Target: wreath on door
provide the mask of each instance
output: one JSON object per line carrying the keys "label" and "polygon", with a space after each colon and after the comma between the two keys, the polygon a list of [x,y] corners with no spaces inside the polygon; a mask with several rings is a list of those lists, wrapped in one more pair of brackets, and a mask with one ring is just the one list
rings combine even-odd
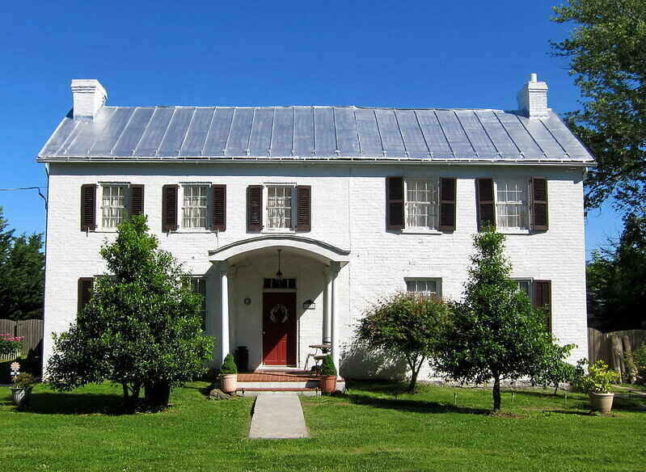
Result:
{"label": "wreath on door", "polygon": [[272,323],[284,323],[288,320],[289,314],[288,310],[286,306],[282,304],[277,304],[270,310],[269,317]]}

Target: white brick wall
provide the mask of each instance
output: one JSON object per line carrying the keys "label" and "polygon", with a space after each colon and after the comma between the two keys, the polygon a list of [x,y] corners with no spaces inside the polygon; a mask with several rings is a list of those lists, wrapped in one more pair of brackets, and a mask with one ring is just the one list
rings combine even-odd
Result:
{"label": "white brick wall", "polygon": [[[291,182],[312,186],[312,230],[307,236],[350,251],[350,263],[341,270],[337,284],[338,295],[337,326],[341,341],[348,344],[352,338],[352,326],[370,303],[379,297],[405,288],[404,277],[441,277],[444,297],[457,298],[461,296],[476,223],[475,178],[482,176],[543,176],[549,179],[549,208],[550,230],[544,233],[508,235],[506,251],[513,263],[513,276],[552,280],[553,332],[564,343],[577,343],[572,360],[587,354],[582,169],[547,167],[405,165],[293,164],[54,164],[50,165],[45,308],[45,359],[52,353],[51,333],[63,331],[75,317],[77,302],[77,279],[103,273],[104,265],[98,253],[100,245],[114,238],[114,232],[80,232],[80,188],[81,184],[115,181],[145,184],[145,209],[152,231],[159,237],[162,249],[170,250],[193,274],[208,274],[207,304],[210,315],[209,331],[217,335],[215,278],[209,272],[208,251],[238,240],[256,236],[246,232],[245,202],[247,185],[271,182]],[[390,175],[419,176],[434,175],[457,177],[457,229],[452,234],[398,234],[385,231],[385,177]],[[211,232],[182,232],[167,234],[161,232],[161,191],[163,184],[203,181],[227,184],[227,230],[219,234]],[[257,364],[261,357],[259,345],[261,289],[257,281],[274,273],[273,258],[249,257],[247,267],[240,267],[230,281],[232,346],[249,345],[252,363]],[[303,363],[310,343],[320,342],[323,304],[323,264],[303,257],[286,260],[286,270],[293,271],[298,280],[297,306],[310,297],[317,301],[316,310],[299,310],[299,363]],[[245,309],[241,303],[246,296],[252,297],[252,309]]]}

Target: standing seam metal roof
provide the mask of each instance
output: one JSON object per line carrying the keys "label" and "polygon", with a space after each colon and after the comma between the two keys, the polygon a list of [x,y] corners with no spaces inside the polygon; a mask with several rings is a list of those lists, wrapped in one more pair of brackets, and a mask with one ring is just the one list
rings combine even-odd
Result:
{"label": "standing seam metal roof", "polygon": [[74,119],[69,115],[65,117],[38,155],[39,161],[115,160],[234,159],[269,159],[292,160],[303,159],[448,160],[465,161],[478,160],[568,162],[592,162],[593,158],[554,112],[545,119],[530,119],[520,113],[488,109],[406,109],[310,106],[268,107],[123,107],[104,106],[94,119]]}

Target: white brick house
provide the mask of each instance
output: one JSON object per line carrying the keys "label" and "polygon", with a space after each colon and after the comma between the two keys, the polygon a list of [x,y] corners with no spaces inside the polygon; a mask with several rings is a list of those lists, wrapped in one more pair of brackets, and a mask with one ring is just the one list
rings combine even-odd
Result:
{"label": "white brick house", "polygon": [[331,343],[336,364],[348,375],[365,375],[359,362],[344,362],[345,351],[353,336],[353,325],[371,302],[384,295],[401,290],[433,291],[447,298],[461,297],[474,235],[485,220],[494,221],[498,230],[507,234],[507,253],[513,264],[513,275],[539,305],[549,305],[552,330],[561,342],[577,344],[573,359],[587,355],[583,205],[583,178],[594,159],[547,106],[547,86],[533,75],[519,94],[519,111],[361,108],[355,107],[105,107],[106,92],[96,79],[72,81],[74,105],[40,152],[37,159],[46,165],[49,180],[45,312],[45,360],[52,354],[51,334],[65,330],[88,295],[92,278],[105,271],[98,248],[114,238],[115,226],[129,213],[145,213],[163,248],[171,251],[196,278],[195,287],[205,293],[205,326],[216,339],[215,365],[240,346],[248,347],[250,368],[271,365],[304,367],[313,344]]}

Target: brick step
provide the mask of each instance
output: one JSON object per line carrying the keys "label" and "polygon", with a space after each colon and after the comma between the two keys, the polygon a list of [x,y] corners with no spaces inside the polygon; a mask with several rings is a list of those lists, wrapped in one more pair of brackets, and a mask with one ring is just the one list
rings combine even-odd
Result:
{"label": "brick step", "polygon": [[313,396],[320,395],[320,389],[316,388],[298,388],[294,387],[290,388],[255,388],[238,388],[236,391],[237,394],[241,396],[256,396],[261,393],[266,394],[296,393],[300,395],[309,396]]}

